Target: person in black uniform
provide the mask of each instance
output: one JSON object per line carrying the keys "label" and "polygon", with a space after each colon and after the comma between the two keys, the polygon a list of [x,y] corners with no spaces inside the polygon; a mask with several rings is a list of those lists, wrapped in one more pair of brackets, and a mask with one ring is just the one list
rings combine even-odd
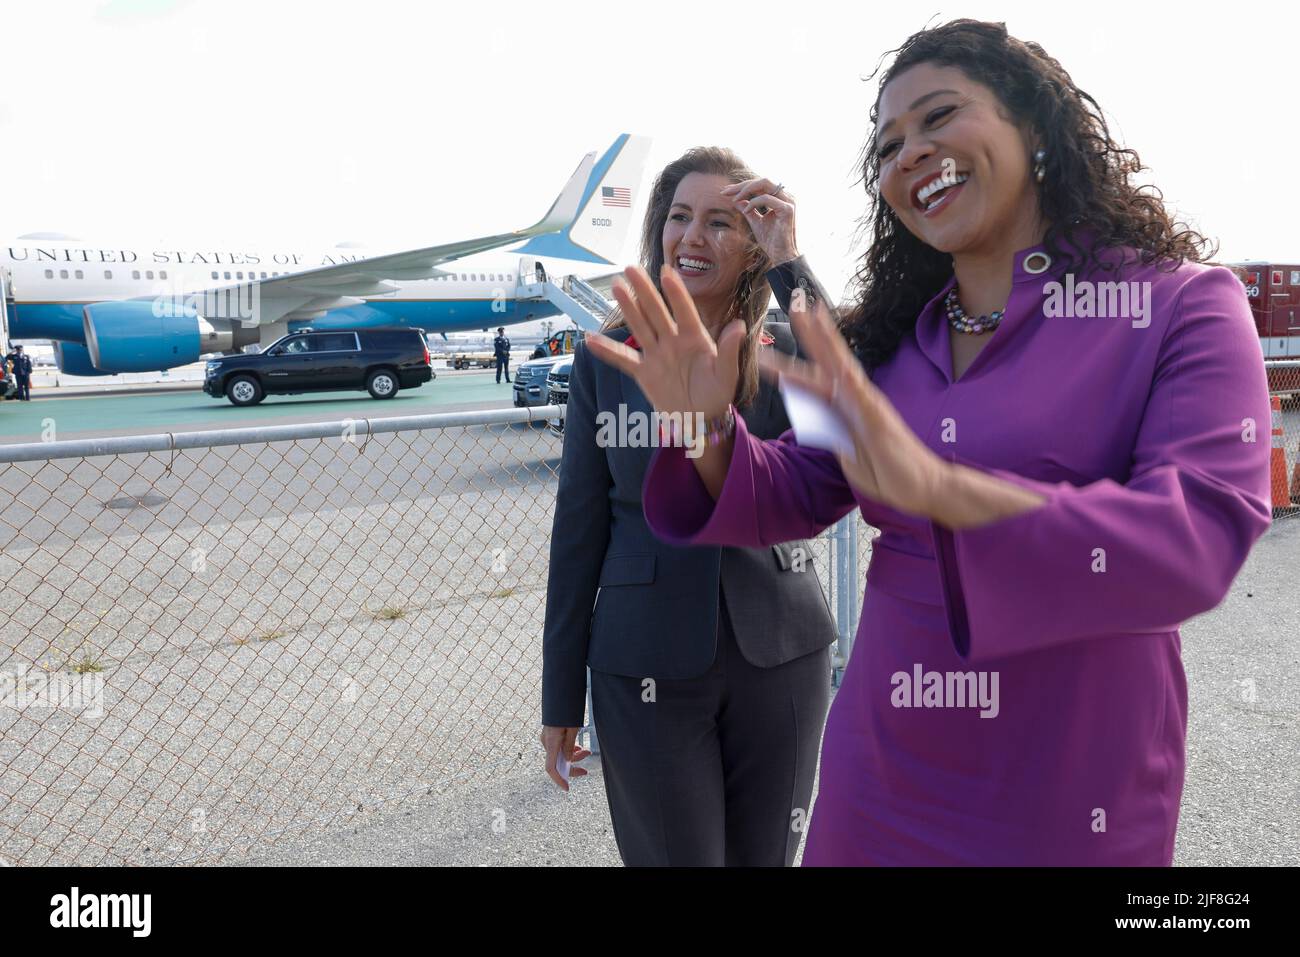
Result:
{"label": "person in black uniform", "polygon": [[13,398],[24,401],[30,401],[30,383],[32,371],[32,363],[30,357],[24,353],[22,345],[15,345],[10,355],[6,356],[5,362],[10,363],[15,380],[16,390],[13,394]]}
{"label": "person in black uniform", "polygon": [[494,340],[494,353],[496,364],[496,382],[500,385],[503,369],[506,383],[510,383],[509,366],[510,340],[504,336],[505,327],[498,327],[496,336]]}
{"label": "person in black uniform", "polygon": [[[655,448],[618,446],[597,420],[625,415],[629,439],[634,433],[634,417],[654,412],[635,380],[596,358],[584,339],[575,350],[551,543],[543,644],[542,737],[548,775],[564,790],[569,783],[557,765],[587,756],[575,743],[584,717],[587,665],[591,670],[592,719],[600,742],[602,775],[619,853],[625,865],[791,865],[808,820],[814,771],[829,701],[831,667],[828,648],[837,635],[806,541],[761,548],[676,547],[658,540],[645,522],[639,493]],[[665,262],[680,274],[712,336],[739,318],[747,331],[738,347],[740,375],[735,406],[754,435],[775,439],[791,428],[779,391],[757,375],[757,353],[766,347],[799,354],[788,323],[764,323],[773,266],[797,255],[776,242],[777,231],[752,229],[723,189],[753,177],[731,150],[699,147],[666,166],[654,185],[643,229],[641,259],[655,285]],[[610,340],[637,347],[618,311],[601,328]]]}

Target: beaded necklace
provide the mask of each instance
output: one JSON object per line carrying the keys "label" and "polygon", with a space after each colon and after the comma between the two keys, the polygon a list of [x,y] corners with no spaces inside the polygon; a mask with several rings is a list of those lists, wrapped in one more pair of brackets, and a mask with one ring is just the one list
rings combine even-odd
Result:
{"label": "beaded necklace", "polygon": [[960,333],[977,334],[996,329],[1004,315],[1004,310],[995,311],[989,315],[972,318],[967,315],[962,308],[958,299],[957,287],[954,285],[945,298],[944,303],[949,322],[953,329]]}

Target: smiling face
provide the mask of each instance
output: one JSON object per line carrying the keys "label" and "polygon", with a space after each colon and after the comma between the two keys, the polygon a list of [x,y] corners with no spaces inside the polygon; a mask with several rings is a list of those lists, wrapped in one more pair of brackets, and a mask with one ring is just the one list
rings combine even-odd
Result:
{"label": "smiling face", "polygon": [[749,227],[735,210],[732,200],[720,191],[732,183],[726,176],[693,172],[683,177],[677,186],[662,234],[664,261],[679,274],[701,313],[706,324],[719,321],[727,314],[739,280],[746,267],[747,248],[750,243]]}
{"label": "smiling face", "polygon": [[881,95],[875,148],[878,159],[880,193],[906,228],[927,245],[952,255],[987,254],[1030,247],[1041,241],[1043,231],[1031,169],[1034,146],[1027,133],[1016,125],[990,88],[969,78],[958,68],[920,62],[889,81]]}

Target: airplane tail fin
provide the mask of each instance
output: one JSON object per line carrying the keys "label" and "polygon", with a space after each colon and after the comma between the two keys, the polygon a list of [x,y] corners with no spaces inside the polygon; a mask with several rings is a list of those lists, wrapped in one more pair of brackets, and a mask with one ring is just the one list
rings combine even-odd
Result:
{"label": "airplane tail fin", "polygon": [[634,227],[633,214],[645,189],[644,175],[651,139],[622,133],[596,164],[588,179],[577,214],[562,230],[534,237],[513,251],[527,254],[611,265],[622,256],[629,231]]}

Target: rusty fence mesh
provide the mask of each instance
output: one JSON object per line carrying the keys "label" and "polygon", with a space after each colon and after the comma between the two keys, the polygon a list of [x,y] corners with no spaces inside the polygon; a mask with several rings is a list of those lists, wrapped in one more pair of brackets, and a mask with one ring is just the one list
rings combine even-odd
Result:
{"label": "rusty fence mesh", "polygon": [[[363,811],[534,761],[539,771],[541,648],[552,514],[562,441],[543,425],[563,408],[544,408],[60,443],[15,462],[13,448],[0,450],[0,499],[6,502],[0,569],[0,862],[27,865],[228,862],[306,826],[328,827]],[[813,542],[812,560],[841,633],[836,663],[847,657],[862,601],[874,530],[856,512]],[[1269,362],[1276,517],[1300,514],[1300,361]]]}
{"label": "rusty fence mesh", "polygon": [[1265,361],[1272,407],[1271,436],[1272,453],[1271,472],[1271,486],[1274,520],[1294,517],[1300,513],[1300,360]]}
{"label": "rusty fence mesh", "polygon": [[[539,421],[551,408],[62,443],[56,457],[0,462],[0,495],[7,499],[0,577],[0,861],[22,865],[232,862],[292,831],[334,824],[359,812],[533,761],[539,772],[541,647],[552,513],[562,441]],[[856,516],[858,569],[841,584],[856,621],[871,534]],[[813,562],[834,609],[837,598],[828,565],[834,545],[831,531],[814,543]]]}

